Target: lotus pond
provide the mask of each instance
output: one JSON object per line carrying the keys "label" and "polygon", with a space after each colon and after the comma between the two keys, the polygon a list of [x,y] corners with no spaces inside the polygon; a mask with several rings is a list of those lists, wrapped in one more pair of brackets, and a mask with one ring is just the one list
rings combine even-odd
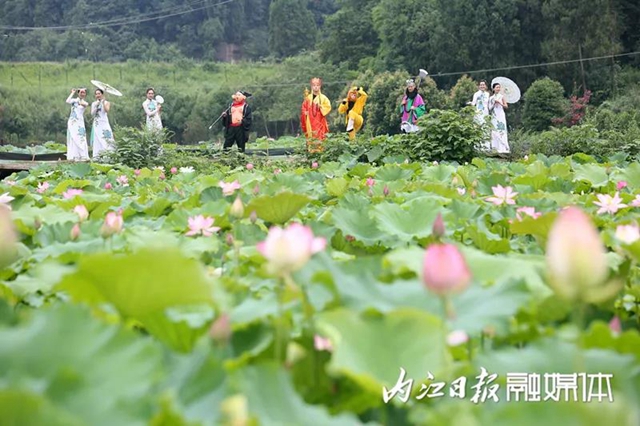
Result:
{"label": "lotus pond", "polygon": [[204,175],[190,168],[137,170],[98,164],[76,164],[15,174],[0,182],[0,351],[0,416],[3,425],[405,425],[640,425],[640,294],[638,262],[640,258],[640,164],[621,161],[601,164],[582,154],[569,158],[534,157],[511,163],[477,159],[470,164],[392,164],[324,163],[292,168],[248,165]]}

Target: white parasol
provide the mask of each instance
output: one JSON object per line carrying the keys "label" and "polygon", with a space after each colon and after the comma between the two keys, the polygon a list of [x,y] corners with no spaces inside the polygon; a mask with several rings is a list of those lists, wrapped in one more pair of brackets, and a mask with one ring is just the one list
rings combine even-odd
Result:
{"label": "white parasol", "polygon": [[162,104],[164,103],[164,98],[160,95],[156,95],[155,100],[157,103]]}
{"label": "white parasol", "polygon": [[516,83],[508,78],[504,77],[497,77],[492,80],[491,87],[496,83],[500,84],[501,88],[501,92],[508,103],[514,103],[518,102],[521,96],[520,90]]}
{"label": "white parasol", "polygon": [[110,85],[97,80],[91,80],[91,83],[98,88],[108,93],[112,94],[116,96],[123,96],[122,93]]}

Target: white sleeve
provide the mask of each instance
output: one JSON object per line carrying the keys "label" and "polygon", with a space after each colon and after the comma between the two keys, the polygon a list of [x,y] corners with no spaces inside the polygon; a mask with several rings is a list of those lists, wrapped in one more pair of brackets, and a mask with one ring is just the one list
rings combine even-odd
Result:
{"label": "white sleeve", "polygon": [[150,117],[155,115],[157,111],[152,111],[148,108],[149,102],[145,101],[143,104],[143,108],[147,116]]}

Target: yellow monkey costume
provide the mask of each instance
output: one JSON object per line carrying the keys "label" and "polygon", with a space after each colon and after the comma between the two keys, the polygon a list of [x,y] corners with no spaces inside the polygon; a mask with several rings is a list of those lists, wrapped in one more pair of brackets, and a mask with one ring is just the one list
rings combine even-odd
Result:
{"label": "yellow monkey costume", "polygon": [[346,114],[345,121],[347,131],[351,140],[355,139],[355,135],[362,127],[364,120],[362,115],[368,96],[362,87],[352,87],[349,91],[346,98],[341,103],[338,108],[338,112],[342,114]]}

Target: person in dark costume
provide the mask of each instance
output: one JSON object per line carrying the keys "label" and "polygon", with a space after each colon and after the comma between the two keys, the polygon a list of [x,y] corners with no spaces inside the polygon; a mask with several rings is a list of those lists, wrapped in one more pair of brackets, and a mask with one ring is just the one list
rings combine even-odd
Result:
{"label": "person in dark costume", "polygon": [[252,122],[252,114],[250,106],[246,103],[246,99],[252,95],[246,92],[238,91],[232,95],[233,102],[226,111],[222,112],[222,123],[225,129],[225,141],[223,147],[224,150],[228,150],[236,143],[240,152],[245,152],[245,146],[249,138],[249,134]]}

